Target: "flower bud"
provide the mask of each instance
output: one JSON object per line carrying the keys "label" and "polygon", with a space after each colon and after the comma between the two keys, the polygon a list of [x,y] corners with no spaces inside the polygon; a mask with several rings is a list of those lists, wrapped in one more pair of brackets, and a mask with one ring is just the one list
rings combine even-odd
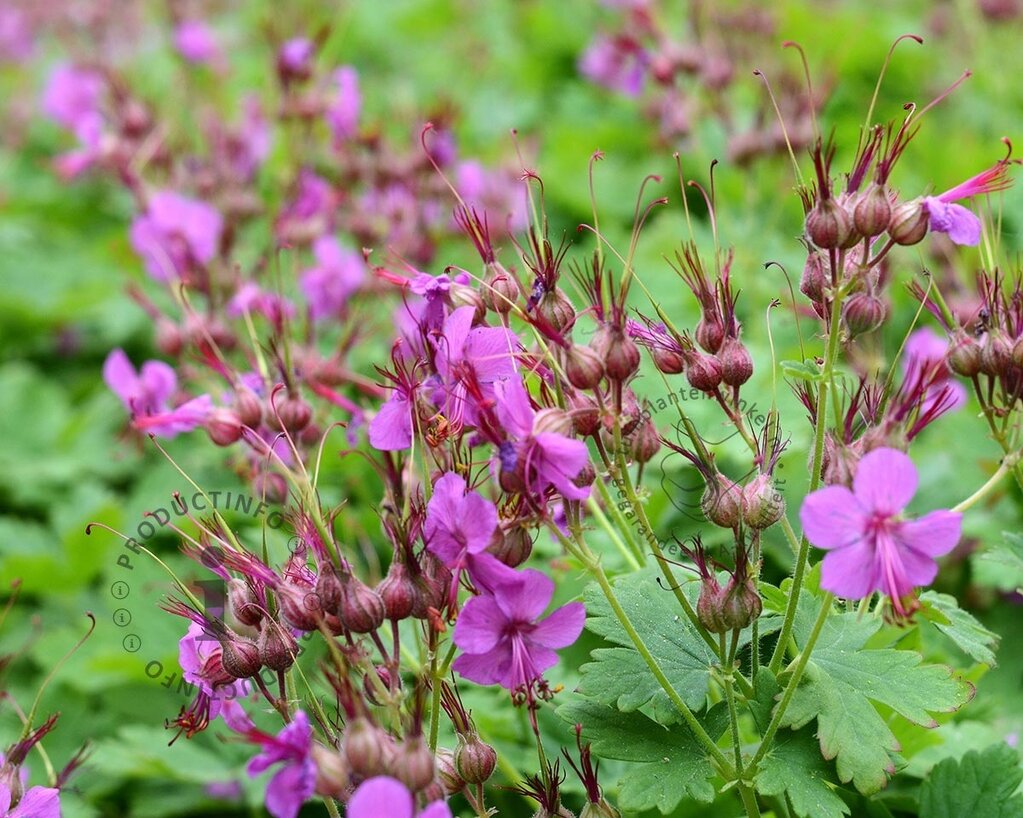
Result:
{"label": "flower bud", "polygon": [[315,587],[315,593],[318,598],[320,605],[325,612],[330,612],[336,615],[340,607],[343,590],[342,583],[330,561],[325,561],[320,567]]}
{"label": "flower bud", "polygon": [[850,336],[855,336],[875,330],[883,323],[887,311],[884,302],[876,296],[862,292],[851,296],[843,307],[843,316]]}
{"label": "flower bud", "polygon": [[701,508],[708,520],[714,524],[723,528],[733,529],[739,524],[741,517],[742,495],[742,488],[718,472],[708,483],[700,501]]}
{"label": "flower bud", "polygon": [[694,334],[697,344],[708,353],[714,354],[720,349],[725,337],[724,327],[720,320],[714,315],[705,313],[698,322]]}
{"label": "flower bud", "polygon": [[717,354],[720,365],[722,379],[725,384],[734,387],[739,387],[748,381],[753,372],[753,360],[747,348],[737,339],[727,338]]}
{"label": "flower bud", "polygon": [[[384,688],[389,691],[393,689],[400,689],[401,685],[400,676],[393,677],[387,666],[383,665],[375,665],[373,672]],[[378,692],[378,687],[368,673],[363,676],[363,688],[366,699],[376,706],[382,706],[387,703],[381,701]]]}
{"label": "flower bud", "polygon": [[825,269],[825,262],[823,254],[818,251],[811,251],[808,255],[800,282],[800,291],[814,303],[823,303],[826,290],[830,283],[828,274]]}
{"label": "flower bud", "polygon": [[552,291],[545,294],[536,304],[536,309],[546,322],[559,332],[563,332],[571,326],[575,319],[576,315],[575,309],[570,300],[559,287]]}
{"label": "flower bud", "polygon": [[822,249],[836,249],[844,246],[853,234],[854,226],[848,212],[833,198],[821,199],[806,217],[805,226],[806,233],[814,245]]}
{"label": "flower bud", "polygon": [[890,222],[888,228],[888,235],[897,245],[910,246],[919,243],[926,236],[929,225],[929,217],[920,198],[901,203],[893,207]]}
{"label": "flower bud", "polygon": [[411,792],[416,793],[427,787],[434,779],[436,768],[433,754],[421,734],[408,737],[397,749],[393,764],[393,772],[395,777],[404,784]]}
{"label": "flower bud", "polygon": [[240,422],[245,426],[255,429],[261,424],[263,412],[262,402],[252,390],[241,386],[235,392],[233,403],[233,408]]}
{"label": "flower bud", "polygon": [[690,385],[700,391],[712,394],[716,391],[722,381],[722,374],[719,361],[715,357],[696,352],[687,360],[686,377]]}
{"label": "flower bud", "polygon": [[[972,337],[959,330],[955,335],[947,355],[947,362],[952,372],[965,377],[973,377],[981,372],[982,364],[982,349],[979,343]],[[1013,358],[1016,358],[1015,351],[1018,344],[1013,347]]]}
{"label": "flower bud", "polygon": [[533,545],[529,530],[525,526],[515,525],[503,531],[503,536],[494,538],[486,550],[507,566],[514,568],[526,561],[531,553]]}
{"label": "flower bud", "polygon": [[853,210],[853,219],[856,230],[864,237],[872,238],[884,232],[889,226],[891,220],[892,210],[891,202],[887,191],[879,183],[873,182],[859,198]]}
{"label": "flower bud", "polygon": [[584,393],[574,392],[568,396],[569,413],[572,419],[573,427],[573,432],[581,437],[587,437],[597,433],[600,427],[600,411],[595,398]]}
{"label": "flower bud", "polygon": [[565,356],[565,372],[568,380],[576,389],[587,390],[595,388],[604,377],[605,367],[600,354],[593,347],[572,344]]}
{"label": "flower bud", "polygon": [[746,526],[757,530],[766,529],[780,520],[784,513],[786,503],[769,475],[761,473],[743,488],[741,503],[742,518]]}
{"label": "flower bud", "polygon": [[291,582],[283,582],[277,589],[277,598],[281,614],[288,624],[301,631],[316,631],[324,614],[324,608],[314,586],[310,585]]}
{"label": "flower bud", "polygon": [[995,328],[988,333],[981,346],[981,372],[992,377],[998,377],[1006,374],[1013,363],[1012,356],[1013,344],[1001,330]]}
{"label": "flower bud", "polygon": [[460,778],[469,784],[484,784],[492,775],[497,765],[497,754],[494,748],[481,741],[478,736],[471,735],[464,739],[460,738],[454,756],[455,768]]}
{"label": "flower bud", "polygon": [[282,672],[290,668],[294,662],[299,650],[297,642],[288,630],[281,624],[267,619],[263,624],[258,637],[257,644],[261,663],[272,670]]}
{"label": "flower bud", "polygon": [[227,594],[228,608],[236,620],[241,624],[252,627],[258,626],[262,621],[264,614],[256,596],[243,579],[234,577],[227,582]]}
{"label": "flower bud", "polygon": [[455,795],[463,790],[466,782],[460,778],[455,768],[454,761],[454,753],[450,750],[443,748],[438,748],[436,755],[436,763],[439,780],[444,789],[446,795]]}
{"label": "flower bud", "polygon": [[622,328],[616,325],[605,323],[599,328],[592,341],[592,345],[599,357],[603,358],[606,372],[609,379],[623,382],[629,379],[639,368],[641,356],[638,347]]}
{"label": "flower bud", "polygon": [[655,366],[661,373],[670,375],[679,374],[684,372],[685,360],[681,353],[677,351],[660,347],[654,347],[651,351],[651,357]]}
{"label": "flower bud", "polygon": [[407,565],[396,558],[391,564],[387,574],[377,587],[376,591],[384,603],[386,618],[392,621],[401,621],[411,616],[417,605],[417,601],[421,595],[421,591],[411,577]]}
{"label": "flower bud", "polygon": [[386,617],[385,605],[379,594],[356,577],[350,577],[344,582],[340,606],[337,615],[348,630],[357,634],[369,633],[377,629],[383,622]]}
{"label": "flower bud", "polygon": [[702,580],[701,589],[696,608],[698,620],[703,628],[712,633],[726,633],[729,629],[722,618],[722,607],[724,593],[716,579],[712,576],[704,576]]}
{"label": "flower bud", "polygon": [[519,287],[517,282],[514,278],[500,263],[495,261],[487,265],[481,294],[487,307],[499,314],[507,314],[514,306],[519,296]]}
{"label": "flower bud", "polygon": [[220,642],[222,653],[221,662],[225,671],[235,679],[245,679],[256,675],[262,667],[259,649],[255,642],[235,634],[230,634]]}
{"label": "flower bud", "polygon": [[293,396],[289,394],[282,399],[275,400],[276,408],[276,413],[271,409],[268,415],[268,421],[273,428],[295,434],[308,426],[312,418],[312,409],[308,402],[298,396]]}
{"label": "flower bud", "polygon": [[316,776],[315,791],[318,795],[335,798],[343,798],[347,792],[351,782],[351,769],[345,757],[339,752],[322,745],[314,741],[311,746],[311,755],[316,767]]}
{"label": "flower bud", "polygon": [[573,422],[569,413],[559,408],[551,407],[539,410],[535,415],[532,428],[532,434],[552,433],[564,436],[570,436],[573,429]]}
{"label": "flower bud", "polygon": [[738,582],[733,578],[726,587],[720,598],[721,606],[721,622],[726,625],[726,630],[740,630],[748,626],[759,617],[762,611],[762,600],[751,577],[742,582]]}
{"label": "flower bud", "polygon": [[386,749],[387,736],[364,717],[359,716],[348,723],[341,744],[341,751],[354,775],[369,778],[385,773],[388,753]]}
{"label": "flower bud", "polygon": [[660,437],[652,421],[648,420],[639,425],[629,438],[629,452],[632,459],[636,462],[641,464],[649,462],[657,453],[661,446]]}
{"label": "flower bud", "polygon": [[242,437],[242,424],[236,413],[230,409],[218,407],[213,409],[206,421],[205,426],[209,438],[215,445],[224,447],[232,445]]}

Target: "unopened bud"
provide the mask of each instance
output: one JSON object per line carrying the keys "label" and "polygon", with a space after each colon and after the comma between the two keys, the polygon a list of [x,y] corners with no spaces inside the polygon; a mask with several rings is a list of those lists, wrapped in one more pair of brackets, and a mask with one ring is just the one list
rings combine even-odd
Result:
{"label": "unopened bud", "polygon": [[661,447],[660,437],[652,421],[648,420],[639,425],[629,439],[630,455],[634,461],[641,464],[646,463],[653,459]]}
{"label": "unopened bud", "polygon": [[235,392],[233,403],[233,408],[240,422],[245,426],[255,429],[261,424],[263,412],[262,402],[252,390],[241,386]]}
{"label": "unopened bud", "polygon": [[560,288],[556,288],[554,291],[546,293],[536,304],[536,310],[556,331],[563,332],[572,326],[576,316],[575,309],[570,300]]}
{"label": "unopened bud", "polygon": [[254,641],[232,634],[220,642],[222,650],[222,666],[227,673],[236,679],[245,679],[256,675],[262,667],[259,649]]}
{"label": "unopened bud", "polygon": [[884,232],[889,226],[891,220],[892,210],[891,202],[888,194],[884,187],[875,182],[870,185],[859,198],[853,210],[853,219],[856,230],[864,237],[872,238]]}
{"label": "unopened bud", "polygon": [[708,520],[714,524],[723,528],[733,529],[738,526],[741,518],[742,488],[719,472],[709,481],[701,498],[701,508]]}
{"label": "unopened bud", "polygon": [[346,727],[341,745],[341,750],[352,772],[357,776],[369,778],[385,773],[388,753],[385,748],[387,736],[361,716],[352,720]]}
{"label": "unopened bud", "polygon": [[351,770],[346,758],[339,752],[322,745],[314,741],[311,746],[311,753],[316,769],[315,791],[318,795],[335,798],[341,798],[345,796],[351,783]]}
{"label": "unopened bud", "polygon": [[229,609],[236,620],[241,624],[252,627],[259,625],[263,618],[264,613],[255,594],[243,579],[235,577],[230,579],[227,584],[227,597]]}
{"label": "unopened bud", "polygon": [[712,394],[717,390],[722,380],[722,375],[720,363],[715,357],[703,354],[697,351],[689,357],[687,362],[686,375],[687,380],[692,387],[700,391]]}
{"label": "unopened bud", "polygon": [[814,245],[822,249],[836,249],[844,246],[849,240],[854,228],[850,215],[833,197],[819,201],[806,217],[805,226],[806,233]]}
{"label": "unopened bud", "polygon": [[433,754],[422,735],[413,735],[398,746],[393,765],[394,769],[394,776],[404,784],[411,792],[416,793],[427,787],[434,779],[436,768]]}
{"label": "unopened bud", "polygon": [[576,389],[587,390],[595,388],[604,377],[605,367],[601,356],[593,347],[573,344],[565,354],[565,372],[568,380]]}
{"label": "unopened bud", "polygon": [[992,329],[987,335],[981,347],[981,372],[992,377],[997,377],[1006,375],[1013,363],[1013,344],[1000,329]]}
{"label": "unopened bud", "polygon": [[[981,372],[982,364],[982,348],[976,339],[961,331],[959,331],[954,338],[947,354],[947,362],[952,372],[965,377],[973,377]],[[1013,358],[1015,359],[1015,351],[1018,344],[1013,347]]]}
{"label": "unopened bud", "polygon": [[490,309],[500,314],[507,314],[514,306],[519,296],[519,287],[517,281],[498,261],[487,265],[482,292],[483,300]]}
{"label": "unopened bud", "polygon": [[466,739],[460,739],[454,755],[455,768],[459,776],[468,784],[484,784],[492,775],[497,765],[497,754],[494,748],[483,742],[476,736],[471,735]]}
{"label": "unopened bud", "polygon": [[705,314],[698,322],[694,334],[697,344],[708,353],[714,354],[720,349],[725,337],[725,331],[722,323],[715,315]]}
{"label": "unopened bud", "polygon": [[205,426],[209,438],[215,445],[224,447],[232,445],[242,437],[242,424],[236,413],[230,409],[218,407],[213,409],[206,421]]}
{"label": "unopened bud", "polygon": [[727,338],[717,354],[720,365],[722,381],[729,386],[738,387],[746,383],[753,374],[753,360],[747,348],[737,339]]}
{"label": "unopened bud", "polygon": [[386,618],[385,604],[379,594],[357,578],[352,577],[343,583],[343,591],[338,616],[347,629],[353,633],[360,634],[370,633],[378,628]]}
{"label": "unopened bud", "polygon": [[505,565],[513,568],[523,563],[531,554],[533,543],[528,529],[520,525],[516,525],[504,531],[500,537],[496,536],[486,549]]}
{"label": "unopened bud", "polygon": [[280,672],[288,670],[293,664],[298,653],[298,644],[286,627],[274,621],[268,620],[262,624],[257,643],[261,663],[270,669]]}
{"label": "unopened bud", "polygon": [[887,310],[884,302],[876,296],[862,292],[852,295],[843,307],[843,316],[850,336],[855,336],[875,330],[882,324],[886,316]]}
{"label": "unopened bud", "polygon": [[757,530],[766,529],[780,520],[784,513],[785,505],[783,498],[769,475],[761,473],[743,488],[741,504],[743,522],[749,527]]}
{"label": "unopened bud", "polygon": [[897,245],[910,246],[919,243],[926,236],[929,225],[929,217],[920,198],[911,201],[900,203],[893,208],[887,234]]}
{"label": "unopened bud", "polygon": [[268,421],[275,429],[288,431],[293,434],[297,433],[310,424],[312,417],[312,409],[308,402],[298,396],[287,395],[282,399],[275,399],[276,414],[271,407],[268,417]]}
{"label": "unopened bud", "polygon": [[377,586],[376,590],[384,604],[386,618],[393,621],[401,621],[411,616],[417,605],[417,600],[422,593],[411,577],[407,566],[397,558],[392,563],[386,576]]}
{"label": "unopened bud", "polygon": [[603,324],[598,330],[591,343],[599,356],[603,358],[606,372],[609,379],[623,382],[629,379],[639,368],[641,355],[637,346],[621,327],[613,324]]}
{"label": "unopened bud", "polygon": [[825,270],[823,255],[817,251],[811,251],[808,255],[800,282],[800,291],[813,302],[820,303],[824,301],[826,289],[829,285],[829,277]]}

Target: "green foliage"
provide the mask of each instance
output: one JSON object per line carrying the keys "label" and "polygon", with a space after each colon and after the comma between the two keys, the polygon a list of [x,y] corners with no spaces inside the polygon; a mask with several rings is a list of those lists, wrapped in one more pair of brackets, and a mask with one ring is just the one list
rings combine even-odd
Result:
{"label": "green foliage", "polygon": [[[557,714],[568,723],[583,723],[583,739],[593,742],[593,750],[600,757],[633,762],[617,783],[619,805],[626,810],[643,810],[655,808],[666,814],[674,810],[681,800],[688,798],[701,802],[709,802],[714,799],[715,789],[711,782],[714,771],[703,750],[683,725],[664,727],[639,712],[624,713],[593,700],[578,697],[558,708]],[[719,731],[723,726],[719,712],[710,716],[717,722]]]}
{"label": "green foliage", "polygon": [[948,759],[937,765],[931,772],[920,791],[920,818],[1021,818],[1023,814],[1023,794],[1015,794],[1023,778],[1023,773],[1017,752],[1004,743],[990,746],[982,752],[970,751],[960,760]]}
{"label": "green foliage", "polygon": [[920,595],[920,599],[924,606],[920,616],[933,623],[935,627],[949,638],[964,652],[976,661],[992,666],[995,665],[995,654],[1000,640],[999,636],[984,626],[970,613],[960,608],[956,599],[952,596],[931,591],[927,591]]}
{"label": "green foliage", "polygon": [[895,769],[899,745],[891,729],[872,702],[883,704],[916,724],[936,726],[930,712],[953,712],[974,696],[973,686],[957,677],[947,667],[921,664],[921,656],[913,651],[864,648],[865,644],[880,626],[876,620],[860,620],[854,612],[829,618],[783,720],[783,725],[799,729],[816,718],[821,752],[826,759],[835,758],[840,781],[853,783],[859,791],[870,794],[882,788]]}

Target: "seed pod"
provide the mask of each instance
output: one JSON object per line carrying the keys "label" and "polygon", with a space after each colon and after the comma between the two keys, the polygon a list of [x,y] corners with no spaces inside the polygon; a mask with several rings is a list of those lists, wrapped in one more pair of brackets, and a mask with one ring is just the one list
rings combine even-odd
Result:
{"label": "seed pod", "polygon": [[157,319],[156,328],[156,346],[166,357],[177,357],[182,351],[185,339],[179,325],[166,318],[162,317]]}
{"label": "seed pod", "polygon": [[343,592],[342,583],[333,566],[328,560],[321,564],[315,587],[315,592],[319,600],[320,605],[324,611],[337,615],[340,607]]}
{"label": "seed pod", "polygon": [[660,347],[656,347],[651,350],[651,357],[656,368],[664,374],[681,374],[684,370],[685,360],[680,352]]}
{"label": "seed pod", "polygon": [[507,566],[514,568],[526,561],[531,554],[533,543],[528,529],[520,525],[516,525],[504,531],[500,537],[496,535],[486,550]]}
{"label": "seed pod", "polygon": [[386,618],[392,621],[400,621],[410,617],[416,608],[421,591],[411,577],[407,566],[401,560],[395,559],[391,564],[387,574],[377,587],[376,591],[384,603]]}
{"label": "seed pod", "polygon": [[554,407],[540,409],[535,415],[532,428],[532,434],[553,433],[564,436],[571,435],[573,428],[573,420],[567,411]]}
{"label": "seed pod", "polygon": [[499,314],[507,314],[514,307],[519,295],[519,286],[516,280],[500,263],[496,261],[487,265],[481,294],[487,307]]}
{"label": "seed pod", "polygon": [[888,228],[888,235],[897,245],[910,246],[919,243],[926,236],[929,225],[929,217],[920,198],[898,204],[893,208],[890,222]]}
{"label": "seed pod", "polygon": [[616,325],[604,323],[598,330],[591,343],[598,355],[603,358],[606,372],[609,379],[623,382],[629,379],[639,368],[641,355],[638,348],[634,341],[625,333],[624,329]]}
{"label": "seed pod", "polygon": [[338,617],[348,630],[357,634],[369,633],[377,629],[387,617],[384,603],[379,594],[357,578],[349,577],[342,585],[341,603],[337,613]]}
{"label": "seed pod", "polygon": [[300,432],[312,421],[312,406],[299,396],[286,395],[283,399],[275,400],[276,406],[276,413],[270,408],[267,415],[269,425],[278,430],[285,430],[293,434]]}
{"label": "seed pod", "polygon": [[660,437],[652,421],[648,420],[639,425],[629,438],[629,453],[632,459],[641,464],[646,463],[653,459],[661,447]]}
{"label": "seed pod", "polygon": [[[981,372],[982,364],[982,349],[979,343],[973,338],[960,330],[956,333],[947,355],[947,362],[952,372],[965,377],[973,377]],[[1018,341],[1014,346],[1012,356],[1016,361],[1016,349],[1019,345]]]}
{"label": "seed pod", "polygon": [[712,394],[716,391],[722,380],[721,366],[716,357],[696,352],[687,360],[686,377],[690,385],[700,391]]}
{"label": "seed pod", "polygon": [[277,589],[277,596],[281,614],[288,624],[301,631],[316,631],[324,614],[324,609],[313,585],[301,584],[288,581],[281,584]]}
{"label": "seed pod", "polygon": [[723,591],[714,576],[705,576],[702,580],[701,589],[696,608],[698,621],[710,633],[724,633],[729,630],[722,617],[722,607]]}
{"label": "seed pod", "polygon": [[580,813],[579,818],[621,818],[621,813],[613,806],[602,798],[597,802],[587,801]]}
{"label": "seed pod", "polygon": [[887,311],[885,304],[881,299],[873,295],[861,292],[852,295],[843,307],[843,315],[848,331],[852,337],[877,329],[884,321]]}
{"label": "seed pod", "polygon": [[818,251],[811,251],[808,255],[800,282],[800,291],[814,303],[823,303],[826,290],[830,283],[828,274],[825,270],[824,256]]}
{"label": "seed pod", "polygon": [[600,427],[600,412],[595,398],[585,393],[574,392],[568,396],[569,413],[571,417],[573,426],[573,432],[582,437],[587,437],[597,433]]}
{"label": "seed pod", "polygon": [[288,669],[293,665],[299,649],[296,641],[287,628],[280,624],[271,620],[265,620],[261,628],[257,642],[260,660],[262,664],[274,671],[282,672]]}
{"label": "seed pod", "polygon": [[836,249],[845,245],[853,234],[854,228],[852,220],[846,209],[833,198],[827,198],[819,201],[806,217],[805,226],[806,233],[814,245],[822,249]]}
{"label": "seed pod", "polygon": [[230,579],[227,584],[227,595],[228,607],[231,613],[238,622],[244,625],[252,627],[258,626],[264,617],[264,613],[259,604],[256,596],[244,580],[236,577]]}
{"label": "seed pod", "polygon": [[288,488],[286,480],[282,475],[275,472],[268,472],[262,471],[255,474],[252,478],[253,491],[256,496],[264,498],[267,503],[278,505],[284,503],[288,496]]}
{"label": "seed pod", "polygon": [[762,600],[751,577],[742,582],[738,582],[733,578],[729,582],[721,596],[721,620],[728,631],[739,630],[749,626],[762,613]]}
{"label": "seed pod", "polygon": [[225,638],[221,640],[222,655],[221,659],[224,670],[235,679],[244,679],[256,675],[262,667],[258,646],[251,640],[234,634],[230,634]]}
{"label": "seed pod", "polygon": [[576,315],[575,309],[570,300],[559,287],[551,292],[546,293],[536,304],[536,310],[557,332],[563,332],[571,326],[575,319]]}
{"label": "seed pod", "polygon": [[752,375],[754,366],[752,358],[746,347],[738,339],[727,338],[717,354],[720,365],[722,379],[725,384],[734,387],[739,387],[746,383]]}
{"label": "seed pod", "polygon": [[455,751],[454,758],[455,768],[460,778],[469,784],[482,784],[490,778],[495,770],[498,758],[494,748],[481,741],[478,736],[471,735],[466,738],[460,738],[458,746]]}
{"label": "seed pod", "polygon": [[573,344],[566,353],[565,360],[565,370],[567,379],[576,389],[587,390],[595,388],[603,378],[605,370],[604,363],[599,353],[591,347]]}
{"label": "seed pod", "polygon": [[698,322],[694,334],[697,344],[708,353],[714,354],[720,349],[725,337],[724,325],[715,315],[705,313]]}
{"label": "seed pod", "polygon": [[769,475],[761,474],[743,488],[741,504],[743,521],[747,527],[760,530],[766,529],[780,520],[785,510],[785,502]]}
{"label": "seed pod", "polygon": [[478,324],[483,322],[486,316],[487,306],[481,294],[475,289],[467,285],[452,283],[449,289],[449,294],[454,308],[472,305],[475,309],[473,323]]}
{"label": "seed pod", "polygon": [[992,377],[997,377],[1005,375],[1013,364],[1012,356],[1013,344],[1002,331],[996,328],[991,330],[987,335],[981,347],[981,372]]}
{"label": "seed pod", "polygon": [[734,529],[739,523],[741,519],[742,490],[740,486],[719,473],[709,481],[701,498],[701,508],[708,520],[718,526],[723,528]]}
{"label": "seed pod", "polygon": [[237,442],[242,437],[242,424],[236,413],[230,409],[218,407],[213,409],[206,421],[205,426],[209,438],[215,445],[223,447],[229,446]]}
{"label": "seed pod", "polygon": [[369,778],[386,773],[387,766],[386,735],[362,716],[358,716],[347,724],[341,744],[341,750],[353,774],[365,778]]}
{"label": "seed pod", "polygon": [[325,747],[317,742],[313,742],[311,746],[311,755],[316,767],[316,776],[315,791],[318,795],[335,798],[343,798],[348,791],[351,783],[351,770],[346,758],[339,752]]}
{"label": "seed pod", "polygon": [[879,183],[873,182],[859,198],[853,210],[853,219],[856,230],[864,237],[872,238],[884,232],[889,226],[891,220],[892,210],[891,202],[887,191]]}
{"label": "seed pod", "polygon": [[1012,349],[1012,359],[1015,365],[1019,367],[1023,367],[1023,336],[1016,339]]}
{"label": "seed pod", "polygon": [[245,426],[255,429],[261,424],[263,411],[262,403],[256,394],[248,388],[240,387],[234,393],[233,408],[240,422]]}
{"label": "seed pod", "polygon": [[394,776],[406,786],[411,792],[416,793],[426,788],[434,779],[436,772],[436,767],[433,754],[421,734],[411,736],[398,746],[393,762]]}

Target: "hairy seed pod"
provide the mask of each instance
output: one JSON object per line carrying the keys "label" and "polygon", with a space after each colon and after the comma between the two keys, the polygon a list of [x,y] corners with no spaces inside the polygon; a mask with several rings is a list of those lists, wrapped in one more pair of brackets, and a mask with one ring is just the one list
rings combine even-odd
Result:
{"label": "hairy seed pod", "polygon": [[723,344],[717,355],[720,366],[722,381],[729,386],[738,387],[746,383],[752,375],[754,366],[752,357],[746,347],[738,339],[728,338]]}
{"label": "hairy seed pod", "polygon": [[713,354],[719,350],[725,338],[725,331],[722,322],[714,315],[705,313],[698,322],[694,334],[695,340],[700,347],[707,352]]}
{"label": "hairy seed pod", "polygon": [[349,577],[342,585],[341,603],[337,613],[338,617],[349,631],[358,634],[370,633],[378,628],[386,618],[386,609],[383,601],[379,594],[357,578]]}
{"label": "hairy seed pod", "polygon": [[852,337],[875,330],[883,323],[886,316],[887,310],[884,302],[876,296],[862,292],[851,296],[845,304],[842,311],[847,329]]}
{"label": "hairy seed pod", "polygon": [[1013,344],[1002,330],[995,328],[988,333],[981,346],[981,372],[992,377],[999,377],[1007,374],[1013,363],[1012,356]]}
{"label": "hairy seed pod", "polygon": [[387,574],[377,587],[376,592],[383,601],[387,619],[394,621],[400,621],[412,616],[422,592],[411,577],[407,566],[401,561],[396,559],[392,562]]}
{"label": "hairy seed pod", "polygon": [[[958,331],[953,339],[947,354],[947,362],[951,370],[958,375],[971,378],[981,373],[982,363],[982,349],[977,340],[962,331]],[[1013,357],[1015,361],[1015,351],[1019,341],[1013,348]]]}
{"label": "hairy seed pod", "polygon": [[346,758],[338,751],[326,747],[314,741],[311,745],[311,756],[316,768],[315,791],[318,795],[335,798],[343,798],[348,791],[351,784],[351,770]]}
{"label": "hairy seed pod", "polygon": [[886,231],[891,221],[892,207],[888,192],[879,184],[874,181],[863,193],[857,201],[853,210],[853,219],[856,230],[865,238],[872,238]]}
{"label": "hairy seed pod", "polygon": [[717,390],[722,380],[722,375],[720,363],[715,357],[697,352],[690,356],[687,362],[686,375],[687,380],[692,387],[705,393],[712,394]]}
{"label": "hairy seed pod", "polygon": [[245,387],[239,387],[235,392],[232,407],[237,415],[240,422],[245,426],[255,429],[261,424],[263,413],[262,403],[258,397],[252,390]]}
{"label": "hairy seed pod", "polygon": [[844,246],[848,242],[854,231],[852,219],[847,211],[833,197],[819,201],[806,217],[805,226],[806,233],[814,245],[822,249],[837,249]]}
{"label": "hairy seed pod", "polygon": [[910,246],[919,243],[926,236],[929,225],[929,216],[920,198],[898,204],[893,207],[890,222],[888,228],[888,234],[892,241],[901,246]]}
{"label": "hairy seed pod", "polygon": [[222,652],[222,666],[227,673],[236,679],[243,679],[251,677],[257,674],[262,666],[259,649],[254,641],[233,634],[220,641]]}
{"label": "hairy seed pod", "polygon": [[718,472],[707,484],[700,502],[702,511],[710,522],[722,528],[733,529],[739,524],[741,517],[742,488]]}
{"label": "hairy seed pod", "polygon": [[785,502],[770,476],[766,474],[760,474],[743,488],[741,506],[743,522],[750,528],[760,530],[765,529],[778,522],[784,514],[785,508]]}
{"label": "hairy seed pod", "polygon": [[565,372],[568,380],[576,389],[587,390],[595,388],[603,378],[605,373],[604,363],[600,354],[592,347],[573,344],[565,354]]}
{"label": "hairy seed pod", "polygon": [[469,784],[483,784],[493,775],[498,759],[497,754],[493,747],[481,741],[478,736],[472,735],[460,739],[454,755],[455,768],[460,778]]}
{"label": "hairy seed pod", "polygon": [[525,526],[515,525],[502,532],[502,536],[496,536],[487,548],[488,552],[492,554],[500,561],[506,565],[513,568],[523,563],[531,555],[533,544],[529,531]]}
{"label": "hairy seed pod", "polygon": [[488,308],[499,314],[508,314],[515,305],[519,295],[519,285],[515,279],[500,262],[495,261],[487,265],[484,277],[484,282],[481,293],[484,301]]}
{"label": "hairy seed pod", "polygon": [[575,309],[570,300],[560,288],[556,288],[554,291],[547,293],[536,303],[536,311],[557,331],[563,333],[570,328],[576,317]]}
{"label": "hairy seed pod", "polygon": [[454,764],[454,752],[445,748],[438,748],[435,756],[439,781],[444,789],[446,795],[455,795],[463,790],[466,783],[458,774]]}
{"label": "hairy seed pod", "polygon": [[394,776],[406,786],[411,792],[416,793],[426,788],[434,779],[436,772],[436,767],[433,754],[422,735],[412,735],[398,746],[393,763]]}
{"label": "hairy seed pod", "polygon": [[238,622],[244,625],[252,627],[258,626],[264,617],[264,613],[255,594],[244,580],[233,576],[227,583],[227,595],[228,607],[231,613]]}
{"label": "hairy seed pod", "polygon": [[274,671],[282,672],[287,670],[293,665],[299,649],[296,641],[287,628],[280,624],[271,620],[265,620],[261,628],[257,642],[260,660],[262,664]]}
{"label": "hairy seed pod", "polygon": [[210,439],[215,445],[223,447],[229,446],[237,442],[242,436],[242,424],[237,414],[231,409],[216,407],[210,414],[205,423],[205,428]]}
{"label": "hairy seed pod", "polygon": [[386,747],[388,737],[364,717],[358,716],[347,724],[341,743],[341,750],[353,774],[365,778],[369,778],[386,773],[387,759],[389,753]]}

